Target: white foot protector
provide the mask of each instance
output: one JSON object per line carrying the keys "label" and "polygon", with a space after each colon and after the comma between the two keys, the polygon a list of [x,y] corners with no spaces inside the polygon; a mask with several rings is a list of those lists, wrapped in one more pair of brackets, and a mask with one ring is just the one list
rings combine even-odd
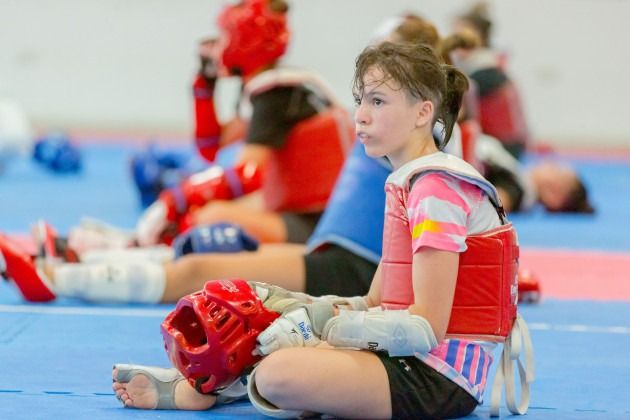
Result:
{"label": "white foot protector", "polygon": [[144,374],[156,388],[158,396],[158,400],[155,409],[177,409],[174,398],[175,396],[175,389],[178,383],[185,379],[178,370],[174,368],[164,368],[127,364],[117,364],[113,366],[117,371],[116,381],[127,383],[134,377],[139,374]]}
{"label": "white foot protector", "polygon": [[78,226],[71,228],[68,234],[68,246],[79,254],[95,249],[119,249],[128,247],[135,241],[135,236],[133,232],[123,230],[96,219],[88,218],[83,218]]}

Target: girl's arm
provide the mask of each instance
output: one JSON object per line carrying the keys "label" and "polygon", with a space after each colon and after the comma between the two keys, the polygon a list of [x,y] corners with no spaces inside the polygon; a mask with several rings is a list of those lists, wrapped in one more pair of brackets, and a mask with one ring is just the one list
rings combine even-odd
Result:
{"label": "girl's arm", "polygon": [[449,321],[455,290],[459,261],[459,253],[439,250],[433,248],[423,247],[413,256],[412,276],[413,280],[414,302],[409,308],[409,312],[414,315],[418,315],[426,319],[431,326],[438,342],[444,339]]}
{"label": "girl's arm", "polygon": [[380,293],[381,291],[381,264],[379,263],[372,280],[369,291],[365,298],[368,308],[379,306],[381,301]]}
{"label": "girl's arm", "polygon": [[[361,312],[351,311],[342,311],[327,322],[323,329],[322,338],[328,341],[332,346],[355,347],[377,351],[386,350],[390,356],[408,356],[420,353],[427,353],[441,342],[445,336],[450,316],[454,294],[459,260],[459,254],[455,252],[443,251],[423,246],[413,257],[412,273],[415,302],[406,310],[392,310]],[[373,303],[372,299],[379,299],[380,284],[380,276],[376,276],[368,295],[369,303]]]}
{"label": "girl's arm", "polygon": [[237,156],[235,164],[244,163],[255,163],[259,166],[263,166],[269,158],[271,154],[271,149],[267,146],[256,144],[244,144]]}

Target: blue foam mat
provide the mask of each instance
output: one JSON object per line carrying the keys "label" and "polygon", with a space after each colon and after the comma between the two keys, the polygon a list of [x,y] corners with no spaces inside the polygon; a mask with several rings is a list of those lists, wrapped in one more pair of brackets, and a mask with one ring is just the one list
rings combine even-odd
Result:
{"label": "blue foam mat", "polygon": [[[249,403],[243,402],[202,413],[161,412],[148,414],[144,411],[123,409],[112,395],[110,378],[112,363],[133,363],[168,366],[159,331],[159,323],[172,305],[81,305],[78,301],[66,300],[50,305],[20,305],[4,298],[11,295],[11,286],[4,284],[0,288],[0,357],[5,363],[0,371],[0,418],[37,418],[40,409],[42,418],[177,418],[196,418],[202,416],[238,418],[251,418],[258,415]],[[630,371],[630,359],[626,350],[630,345],[630,326],[627,321],[630,303],[552,301],[536,306],[524,306],[520,310],[530,325],[536,354],[536,379],[532,388],[532,407],[527,418],[593,418],[594,414],[606,418],[622,418],[630,413],[630,402],[625,398],[629,388],[622,372]],[[489,392],[485,404],[477,409],[471,418],[488,418]]]}
{"label": "blue foam mat", "polygon": [[[261,418],[249,403],[243,402],[202,413],[166,411],[154,412],[121,408],[111,390],[111,367],[114,362],[168,365],[159,333],[159,322],[172,306],[114,305],[88,305],[76,300],[61,300],[49,305],[25,305],[11,285],[0,284],[0,394],[0,419],[90,418]],[[630,372],[630,358],[625,350],[630,347],[630,303],[574,302],[548,300],[539,306],[522,307],[523,315],[531,325],[537,360],[537,380],[533,386],[532,404],[527,418],[554,419],[630,418],[630,388],[623,372]],[[79,175],[52,175],[29,160],[14,162],[0,178],[0,231],[25,232],[31,222],[42,216],[64,233],[85,214],[124,228],[132,228],[141,210],[127,170],[128,157],[137,147],[129,145],[84,145],[85,171]],[[623,228],[630,216],[630,166],[629,162],[574,159],[573,163],[585,178],[598,211],[595,216],[548,215],[539,209],[529,214],[512,216],[523,246],[630,252],[630,237]],[[469,418],[489,418],[488,407],[485,403]]]}

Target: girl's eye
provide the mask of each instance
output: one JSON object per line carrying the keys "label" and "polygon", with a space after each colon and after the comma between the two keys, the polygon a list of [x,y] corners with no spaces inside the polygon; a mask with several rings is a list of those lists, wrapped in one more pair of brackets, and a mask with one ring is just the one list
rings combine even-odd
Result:
{"label": "girl's eye", "polygon": [[373,99],[373,103],[375,106],[379,106],[383,104],[384,103],[381,99],[377,98],[375,98]]}
{"label": "girl's eye", "polygon": [[360,106],[361,104],[361,98],[357,96],[354,97],[354,102],[355,106]]}

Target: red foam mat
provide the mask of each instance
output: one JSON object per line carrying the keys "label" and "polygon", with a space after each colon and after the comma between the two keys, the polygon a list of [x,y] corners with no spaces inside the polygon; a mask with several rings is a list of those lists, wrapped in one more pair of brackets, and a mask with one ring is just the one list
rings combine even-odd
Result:
{"label": "red foam mat", "polygon": [[520,266],[530,270],[540,279],[543,298],[630,301],[630,253],[608,253],[593,251],[558,250],[538,249],[525,249],[521,248]]}

